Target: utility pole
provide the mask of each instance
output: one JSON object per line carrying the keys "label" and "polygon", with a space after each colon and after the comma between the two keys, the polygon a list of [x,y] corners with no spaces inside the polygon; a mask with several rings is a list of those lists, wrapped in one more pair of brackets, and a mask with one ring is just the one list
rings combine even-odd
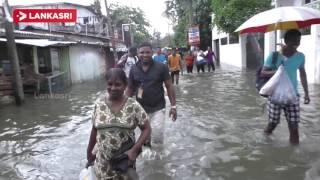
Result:
{"label": "utility pole", "polygon": [[[192,27],[194,23],[193,22],[193,13],[192,0],[189,0],[189,27],[187,27],[186,31],[187,33],[186,32],[187,36],[186,40],[187,38],[187,44],[189,44],[189,28],[190,28]],[[190,43],[190,48],[192,46]]]}
{"label": "utility pole", "polygon": [[193,6],[192,8],[193,4],[192,6],[192,0],[189,0],[189,20],[190,28],[193,24]]}
{"label": "utility pole", "polygon": [[103,0],[105,1],[105,5],[107,16],[107,21],[108,27],[109,37],[111,38],[113,53],[114,61],[112,62],[113,64],[117,62],[118,60],[117,51],[116,53],[115,39],[114,26],[112,26],[112,20],[110,16],[110,10],[108,6],[107,0]]}
{"label": "utility pole", "polygon": [[134,30],[135,26],[136,25],[130,24],[130,38],[131,46],[134,46]]}
{"label": "utility pole", "polygon": [[14,94],[16,105],[20,105],[23,103],[24,99],[24,94],[22,80],[20,70],[19,61],[16,47],[14,33],[13,22],[8,2],[8,0],[4,0],[3,5],[3,12],[5,19],[5,30],[7,41],[7,46],[8,54],[11,64],[13,79]]}

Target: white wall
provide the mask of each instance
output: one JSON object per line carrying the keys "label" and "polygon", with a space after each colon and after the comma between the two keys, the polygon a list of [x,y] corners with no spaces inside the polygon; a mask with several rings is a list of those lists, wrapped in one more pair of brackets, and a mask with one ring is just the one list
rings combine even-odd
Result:
{"label": "white wall", "polygon": [[312,27],[312,31],[314,32],[315,44],[315,49],[314,66],[314,83],[319,84],[320,84],[320,44],[319,46],[320,42],[320,25],[316,25]]}
{"label": "white wall", "polygon": [[[221,42],[219,43],[220,45],[219,47],[220,51],[220,63],[222,64],[226,64],[236,66],[240,68],[243,67],[245,67],[245,63],[243,63],[243,59],[242,55],[241,50],[242,49],[240,43],[236,44],[233,44],[221,45]],[[214,40],[220,39],[223,38],[228,37],[228,34],[223,32],[219,32],[215,26],[212,30],[212,47],[215,47]]]}
{"label": "white wall", "polygon": [[69,50],[70,63],[71,75],[71,79],[72,83],[77,83],[86,81],[96,79],[100,77],[105,73],[106,65],[106,60],[105,56],[99,49],[99,47],[94,47],[82,45],[74,45],[76,46],[71,46]]}
{"label": "white wall", "polygon": [[223,65],[223,63],[239,67],[239,68],[244,67],[245,67],[245,64],[242,63],[242,59],[241,50],[240,44],[230,44],[226,45],[220,45],[220,61]]}
{"label": "white wall", "polygon": [[320,46],[319,48],[320,41],[319,32],[320,34],[320,29],[319,25],[317,26],[312,26],[311,29],[311,35],[304,35],[302,36],[300,45],[298,49],[298,51],[300,51],[304,53],[306,58],[305,67],[307,74],[308,82],[311,83],[315,83],[320,84]]}
{"label": "white wall", "polygon": [[299,51],[305,54],[305,60],[306,58],[305,67],[307,73],[307,77],[310,83],[314,83],[314,72],[313,70],[315,66],[315,60],[314,62],[315,52],[315,41],[313,37],[312,39],[312,35],[305,35],[301,37],[301,44],[298,48],[298,52]]}

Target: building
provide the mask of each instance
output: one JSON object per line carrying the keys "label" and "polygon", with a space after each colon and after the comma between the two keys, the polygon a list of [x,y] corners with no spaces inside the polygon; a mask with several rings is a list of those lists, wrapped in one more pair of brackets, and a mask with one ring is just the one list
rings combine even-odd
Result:
{"label": "building", "polygon": [[[110,37],[105,19],[94,11],[90,6],[86,6],[69,3],[48,3],[44,4],[39,4],[13,7],[16,8],[37,8],[41,9],[64,8],[68,8],[77,9],[77,23],[20,23],[16,25],[14,33],[20,64],[29,63],[33,63],[35,73],[44,74],[48,80],[48,85],[44,85],[50,93],[75,83],[79,83],[99,78],[104,75],[107,69],[113,66],[114,61]],[[3,78],[10,66],[6,49],[6,40],[4,26],[0,27],[0,84],[12,84],[7,81],[11,78]],[[117,47],[124,43],[118,42]],[[3,94],[10,94],[10,90]]]}
{"label": "building", "polygon": [[[221,63],[226,64],[232,65],[240,68],[244,68],[255,69],[259,66],[269,53],[275,50],[275,37],[274,32],[267,33],[263,34],[261,33],[237,35],[231,34],[227,34],[222,32],[218,32],[215,27],[212,31],[213,42],[212,43],[213,48],[218,56]],[[310,83],[320,84],[320,49],[318,48],[320,44],[320,36],[318,35],[320,32],[320,25],[313,25],[309,28],[301,30],[303,35],[301,39],[301,43],[298,50],[303,52],[306,56],[306,62],[305,66],[307,71],[308,81]],[[320,0],[276,0],[272,2],[275,7],[290,6],[305,6],[320,9]],[[282,36],[283,32],[278,31],[277,40],[278,43],[283,42]]]}
{"label": "building", "polygon": [[[40,4],[23,6],[16,6],[16,8],[54,9],[52,8],[61,9],[69,9],[67,8],[77,9],[77,22],[75,23],[19,23],[15,29],[33,32],[41,34],[45,34],[62,35],[66,41],[74,41],[78,43],[68,47],[69,57],[70,71],[68,72],[71,82],[74,83],[82,82],[100,77],[104,73],[108,66],[111,67],[113,59],[109,58],[113,56],[107,54],[112,52],[110,51],[111,44],[107,29],[107,25],[103,18],[98,14],[96,14],[90,6],[86,6],[69,3],[48,3],[44,4]],[[59,50],[57,54],[60,54]]]}

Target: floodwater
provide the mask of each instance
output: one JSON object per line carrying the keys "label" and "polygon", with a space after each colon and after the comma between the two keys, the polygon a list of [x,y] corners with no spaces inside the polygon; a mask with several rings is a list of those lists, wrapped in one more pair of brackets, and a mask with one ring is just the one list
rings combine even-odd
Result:
{"label": "floodwater", "polygon": [[[296,147],[291,146],[288,141],[288,132],[287,125],[283,117],[281,123],[270,137],[264,137],[263,129],[267,122],[262,106],[265,100],[257,96],[254,86],[254,71],[242,71],[226,66],[213,73],[186,75],[181,77],[180,85],[176,86],[178,113],[178,120],[173,123],[168,117],[165,122],[163,146],[157,147],[152,151],[146,150],[138,160],[137,169],[140,179],[147,180],[278,180],[313,180],[320,179],[320,90],[320,86],[310,86],[311,105],[301,105],[300,145]],[[89,136],[91,124],[90,119],[93,107],[93,102],[104,89],[105,84],[101,81],[97,81],[73,86],[68,94],[59,94],[54,97],[40,96],[39,98],[27,97],[26,102],[22,107],[8,106],[0,106],[0,179],[55,180],[77,180],[80,172],[86,161],[86,148]]]}

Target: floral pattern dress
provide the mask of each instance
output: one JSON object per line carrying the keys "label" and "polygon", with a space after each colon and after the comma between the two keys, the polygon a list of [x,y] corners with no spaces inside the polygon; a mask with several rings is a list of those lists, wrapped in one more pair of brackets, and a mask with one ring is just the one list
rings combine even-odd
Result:
{"label": "floral pattern dress", "polygon": [[143,126],[146,121],[148,117],[146,113],[140,104],[135,100],[129,97],[124,104],[122,109],[117,113],[112,112],[109,106],[107,105],[105,95],[96,101],[93,115],[92,120],[93,126],[97,129],[96,146],[97,150],[96,159],[94,165],[96,175],[99,180],[112,179],[128,179],[125,175],[112,170],[109,159],[120,149],[122,143],[126,142],[130,138],[135,141],[135,136],[134,129],[138,126]]}

